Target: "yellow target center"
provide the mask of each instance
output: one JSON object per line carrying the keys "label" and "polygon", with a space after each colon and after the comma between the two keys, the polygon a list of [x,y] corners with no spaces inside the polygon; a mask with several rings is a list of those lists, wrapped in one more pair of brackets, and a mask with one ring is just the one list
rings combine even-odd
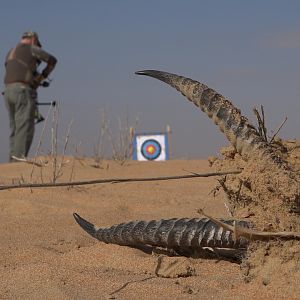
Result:
{"label": "yellow target center", "polygon": [[153,154],[155,152],[155,148],[153,146],[149,146],[147,150],[148,150],[148,153]]}

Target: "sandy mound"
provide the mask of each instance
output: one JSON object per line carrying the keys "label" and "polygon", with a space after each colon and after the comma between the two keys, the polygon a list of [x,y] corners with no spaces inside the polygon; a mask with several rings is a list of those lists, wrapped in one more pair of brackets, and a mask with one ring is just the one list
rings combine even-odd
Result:
{"label": "sandy mound", "polygon": [[[242,173],[237,175],[230,175],[220,181],[220,183],[226,193],[230,211],[235,218],[241,219],[246,219],[254,223],[257,230],[272,232],[284,232],[293,231],[300,232],[299,205],[299,141],[283,141],[278,139],[274,145],[276,154],[283,162],[284,168],[279,167],[265,157],[261,156],[253,156],[253,159],[246,162],[236,153],[232,147],[228,147],[221,150],[222,158],[211,160],[211,164],[218,170],[224,170],[235,166],[242,169]],[[257,242],[253,242],[248,252],[248,257],[242,266],[245,267],[244,273],[248,276],[248,280],[255,278],[262,278],[263,282],[267,283],[278,280],[283,284],[287,285],[291,282],[292,278],[300,279],[299,266],[299,253],[300,245],[299,241],[270,240],[262,243]],[[279,280],[275,270],[279,270],[284,276]]]}

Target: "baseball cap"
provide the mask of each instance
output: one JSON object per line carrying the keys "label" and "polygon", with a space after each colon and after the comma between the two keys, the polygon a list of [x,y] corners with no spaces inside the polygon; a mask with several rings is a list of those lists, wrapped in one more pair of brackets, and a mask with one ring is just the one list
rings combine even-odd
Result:
{"label": "baseball cap", "polygon": [[40,42],[39,37],[37,33],[38,32],[30,31],[26,31],[28,32],[24,32],[22,36],[22,38],[31,38],[35,37],[37,41],[37,45],[40,47],[42,46]]}

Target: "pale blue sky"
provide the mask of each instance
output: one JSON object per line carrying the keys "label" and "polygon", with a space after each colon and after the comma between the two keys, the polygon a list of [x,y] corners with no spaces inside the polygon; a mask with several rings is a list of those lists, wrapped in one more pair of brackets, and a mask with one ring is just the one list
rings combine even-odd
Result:
{"label": "pale blue sky", "polygon": [[[61,144],[66,126],[74,119],[70,140],[70,151],[74,152],[74,145],[80,145],[80,152],[90,156],[98,135],[100,110],[105,107],[113,128],[117,126],[118,119],[128,115],[132,123],[139,116],[138,131],[161,131],[169,124],[173,132],[172,145],[175,158],[205,158],[209,155],[217,153],[220,147],[228,143],[210,119],[177,92],[166,85],[153,79],[134,75],[135,70],[158,69],[186,76],[205,83],[227,97],[254,122],[252,110],[254,106],[264,105],[268,128],[276,130],[286,115],[289,119],[280,134],[286,138],[299,138],[300,119],[298,115],[300,108],[300,1],[195,1],[158,0],[146,1],[137,0],[117,1],[37,1],[29,0],[25,1],[3,0],[0,4],[0,34],[1,38],[0,59],[3,63],[7,51],[16,44],[24,31],[31,29],[38,32],[44,48],[58,57],[58,64],[52,76],[53,80],[51,87],[40,91],[40,101],[61,100],[60,114]],[[8,115],[2,99],[0,109],[1,130],[0,162],[6,162],[8,154]],[[34,154],[42,125],[36,127],[35,140],[30,155]],[[50,150],[49,135],[43,143],[43,152]],[[2,63],[0,76],[3,83],[4,68]],[[47,107],[41,107],[43,114],[47,114]]]}

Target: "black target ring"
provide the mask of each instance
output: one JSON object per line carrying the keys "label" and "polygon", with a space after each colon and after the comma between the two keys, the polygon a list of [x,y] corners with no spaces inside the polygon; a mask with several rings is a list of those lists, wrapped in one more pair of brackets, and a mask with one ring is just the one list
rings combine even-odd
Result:
{"label": "black target ring", "polygon": [[148,160],[153,160],[157,159],[160,155],[162,150],[159,142],[153,139],[149,139],[149,140],[144,141],[141,147],[141,152],[144,158],[145,158]]}

